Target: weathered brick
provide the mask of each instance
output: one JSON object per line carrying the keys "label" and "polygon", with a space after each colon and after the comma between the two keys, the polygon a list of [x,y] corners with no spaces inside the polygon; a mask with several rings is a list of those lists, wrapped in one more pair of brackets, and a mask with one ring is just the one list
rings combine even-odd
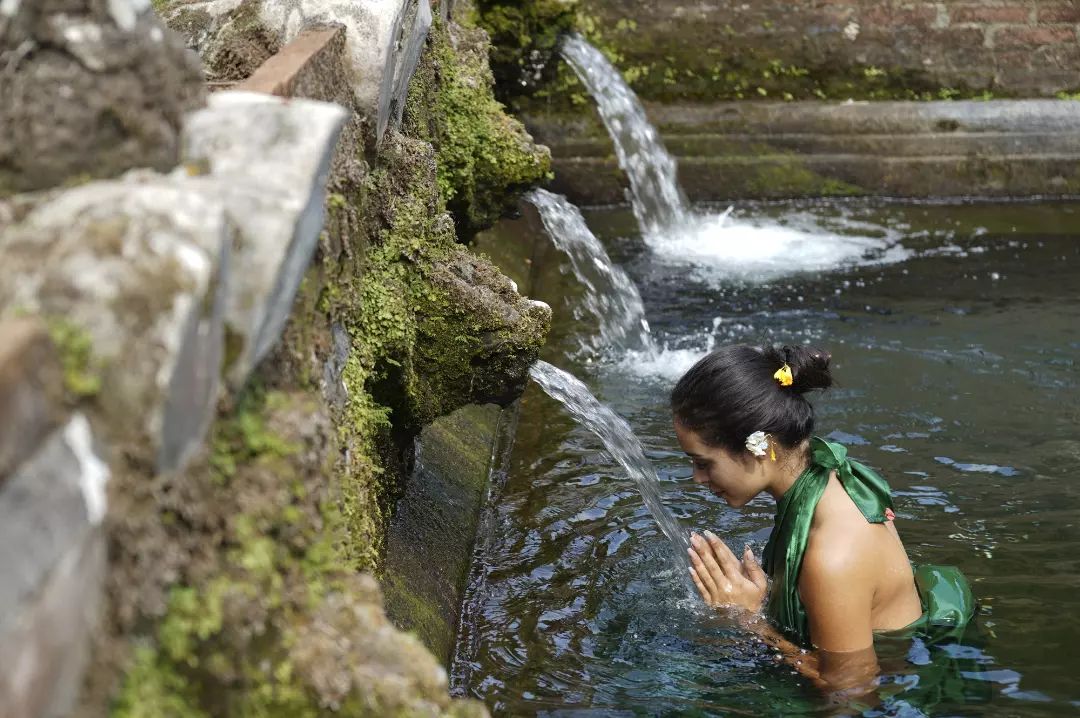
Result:
{"label": "weathered brick", "polygon": [[985,44],[986,32],[983,28],[969,27],[950,27],[939,30],[935,30],[925,39],[935,46],[943,49],[943,54],[950,54],[954,48],[964,48],[981,47]]}
{"label": "weathered brick", "polygon": [[1080,23],[1080,4],[1072,3],[1040,3],[1038,11],[1038,23]]}
{"label": "weathered brick", "polygon": [[1001,23],[1023,24],[1029,22],[1031,15],[1031,7],[1023,5],[990,6],[982,5],[961,5],[950,9],[950,19],[953,24],[976,23],[980,24]]}
{"label": "weathered brick", "polygon": [[859,12],[857,16],[860,22],[869,25],[897,28],[928,28],[934,24],[937,19],[938,11],[936,5],[927,3],[922,3],[898,7],[882,4],[876,4]]}
{"label": "weathered brick", "polygon": [[1006,27],[993,30],[993,43],[995,47],[1027,47],[1034,48],[1055,43],[1076,42],[1076,33],[1074,27],[1060,26],[1040,26],[1038,27]]}

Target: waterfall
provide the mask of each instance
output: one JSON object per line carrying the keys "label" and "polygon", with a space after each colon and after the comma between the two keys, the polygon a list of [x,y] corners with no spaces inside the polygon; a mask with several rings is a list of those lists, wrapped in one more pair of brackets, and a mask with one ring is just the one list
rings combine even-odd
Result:
{"label": "waterfall", "polygon": [[611,409],[598,401],[585,384],[566,372],[544,361],[539,361],[530,369],[530,376],[547,394],[561,403],[576,420],[600,438],[606,449],[623,468],[634,482],[645,504],[658,526],[674,547],[677,564],[683,580],[688,580],[690,564],[687,553],[689,546],[687,537],[676,519],[664,505],[660,493],[659,478],[653,465],[645,455],[641,444],[626,421]]}
{"label": "waterfall", "polygon": [[648,120],[640,102],[618,71],[599,50],[578,34],[572,34],[563,42],[562,53],[595,100],[601,117],[613,140],[620,166],[629,178],[633,209],[646,240],[670,228],[683,226],[692,218],[686,199],[677,181],[677,163],[664,146],[658,133]]}
{"label": "waterfall", "polygon": [[555,246],[569,257],[575,275],[585,289],[582,307],[596,318],[600,333],[581,338],[583,349],[596,353],[614,348],[645,352],[650,355],[655,354],[655,347],[644,312],[643,302],[635,284],[622,269],[614,265],[600,242],[588,227],[579,209],[562,196],[543,190],[533,190],[525,198],[536,207],[546,230]]}

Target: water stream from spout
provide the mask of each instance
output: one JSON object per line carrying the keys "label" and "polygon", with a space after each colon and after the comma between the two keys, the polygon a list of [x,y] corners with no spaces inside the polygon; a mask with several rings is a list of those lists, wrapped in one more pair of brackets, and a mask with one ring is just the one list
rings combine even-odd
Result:
{"label": "water stream from spout", "polygon": [[687,225],[692,217],[687,200],[677,180],[677,163],[667,151],[657,130],[649,121],[639,100],[618,71],[599,50],[578,34],[573,34],[564,39],[562,53],[595,100],[601,117],[614,143],[619,164],[630,180],[633,210],[646,238],[670,229]]}
{"label": "water stream from spout", "polygon": [[655,345],[645,316],[644,307],[639,291],[625,271],[613,264],[604,247],[588,227],[581,211],[563,196],[541,189],[530,192],[526,197],[537,209],[546,230],[554,245],[568,256],[575,275],[584,289],[584,296],[579,306],[597,321],[598,332],[583,334],[580,339],[583,349],[594,354],[615,350],[644,352],[650,356],[655,355]]}
{"label": "water stream from spout", "polygon": [[627,422],[609,407],[601,403],[579,379],[545,361],[539,361],[530,369],[530,376],[548,395],[560,402],[575,419],[598,437],[611,455],[623,468],[636,486],[645,504],[659,528],[673,546],[677,566],[684,580],[688,580],[690,566],[687,551],[689,547],[688,536],[681,528],[676,518],[665,506],[660,494],[660,481],[654,465],[645,455],[643,447]]}

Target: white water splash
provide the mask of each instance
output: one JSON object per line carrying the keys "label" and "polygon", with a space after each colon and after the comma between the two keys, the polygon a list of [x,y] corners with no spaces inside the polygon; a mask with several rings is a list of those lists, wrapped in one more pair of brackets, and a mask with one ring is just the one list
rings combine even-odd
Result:
{"label": "white water splash", "polygon": [[614,142],[619,164],[630,180],[633,210],[645,235],[650,236],[671,228],[685,225],[693,216],[677,180],[677,164],[664,146],[659,134],[649,121],[639,100],[618,71],[599,50],[579,35],[573,34],[563,42],[562,53],[597,103],[599,113]]}
{"label": "white water splash", "polygon": [[861,223],[847,223],[834,219],[835,227],[827,227],[810,215],[788,215],[783,223],[772,219],[736,220],[724,215],[703,216],[667,233],[646,238],[650,248],[659,259],[668,263],[694,265],[700,278],[716,281],[731,280],[766,281],[803,272],[829,271],[845,267],[891,263],[905,260],[912,254],[899,244],[899,234],[882,227],[866,227]]}
{"label": "white water splash", "polygon": [[529,193],[526,197],[537,209],[547,232],[555,246],[569,257],[575,275],[585,290],[581,307],[595,318],[599,331],[598,335],[581,336],[582,349],[592,353],[605,353],[614,349],[655,354],[655,348],[645,316],[643,302],[636,287],[625,271],[614,265],[601,243],[589,229],[579,209],[562,196],[541,189]]}

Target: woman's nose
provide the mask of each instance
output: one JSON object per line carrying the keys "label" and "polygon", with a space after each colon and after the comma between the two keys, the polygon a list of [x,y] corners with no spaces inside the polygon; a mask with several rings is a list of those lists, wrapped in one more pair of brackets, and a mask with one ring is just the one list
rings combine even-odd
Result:
{"label": "woman's nose", "polygon": [[704,472],[698,469],[694,469],[692,475],[692,479],[694,483],[699,484],[704,484],[708,483],[708,478]]}

